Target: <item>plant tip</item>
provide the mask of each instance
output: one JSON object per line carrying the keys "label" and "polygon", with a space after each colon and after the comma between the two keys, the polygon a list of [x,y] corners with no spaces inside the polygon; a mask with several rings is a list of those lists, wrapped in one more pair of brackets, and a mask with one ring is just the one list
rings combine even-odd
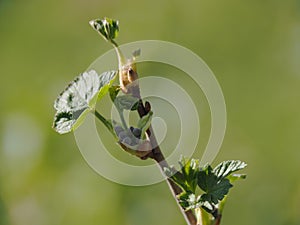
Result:
{"label": "plant tip", "polygon": [[91,20],[90,22],[89,20],[89,23],[93,28],[95,23],[94,21],[95,20]]}

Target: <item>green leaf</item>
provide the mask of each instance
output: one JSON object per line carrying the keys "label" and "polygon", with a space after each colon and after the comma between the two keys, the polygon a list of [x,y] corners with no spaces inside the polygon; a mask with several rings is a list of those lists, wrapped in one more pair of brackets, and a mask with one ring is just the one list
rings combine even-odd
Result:
{"label": "green leaf", "polygon": [[95,107],[97,99],[101,99],[107,92],[109,87],[112,83],[116,76],[117,72],[113,71],[105,72],[99,76],[94,70],[90,70],[92,71],[85,72],[75,78],[59,96],[54,103],[54,107],[57,111],[54,118],[53,127],[58,133],[62,134],[67,133],[77,128],[84,120],[88,112],[92,110]]}
{"label": "green leaf", "polygon": [[183,191],[183,192],[187,192],[184,190],[188,190],[188,188],[186,186],[185,180],[183,174],[175,170],[176,169],[172,166],[169,168],[165,167],[164,170],[164,171],[166,175],[167,176],[177,184]]}
{"label": "green leaf", "polygon": [[121,71],[122,69],[122,67],[126,64],[127,60],[124,56],[114,39],[118,36],[119,28],[118,22],[119,21],[108,18],[103,18],[105,19],[98,19],[92,20],[89,22],[93,29],[97,31],[105,40],[110,42],[113,45],[118,57],[119,67]]}
{"label": "green leaf", "polygon": [[191,194],[186,192],[182,192],[181,194],[177,196],[177,197],[179,201],[179,203],[184,210],[185,208],[185,210],[190,207],[191,203],[190,205],[191,201],[193,205],[194,204],[193,199],[195,198],[195,194]]}
{"label": "green leaf", "polygon": [[118,21],[109,18],[105,18],[103,19],[98,19],[92,20],[89,22],[92,27],[102,36],[105,40],[110,41],[114,40],[118,35],[119,30]]}
{"label": "green leaf", "polygon": [[216,183],[208,189],[206,194],[201,195],[201,200],[203,201],[207,201],[211,203],[217,204],[220,201],[228,194],[229,190],[232,186],[229,181],[228,179],[225,179],[221,181],[217,183]]}
{"label": "green leaf", "polygon": [[171,179],[179,186],[180,186],[183,191],[189,193],[195,193],[197,185],[197,175],[199,171],[199,160],[193,159],[186,161],[184,157],[181,157],[179,163],[181,167],[181,172],[175,170],[174,167],[166,168],[164,168],[166,175]]}
{"label": "green leaf", "polygon": [[[205,221],[207,225],[212,218],[216,218],[222,210],[226,200],[227,195],[233,184],[229,183],[239,179],[244,179],[246,175],[234,174],[231,173],[245,167],[247,165],[239,161],[228,161],[221,163],[214,169],[208,164],[200,169],[199,164],[199,160],[193,159],[187,161],[183,156],[178,163],[181,165],[181,171],[176,171],[174,167],[164,168],[165,174],[181,188],[183,192],[179,195],[177,197],[181,206],[186,210],[192,209],[195,210],[200,208],[210,214],[210,217],[207,213]],[[196,188],[197,184],[204,193],[200,195],[196,196]]]}
{"label": "green leaf", "polygon": [[214,174],[212,169],[211,166],[207,165],[199,171],[198,176],[198,186],[205,192],[201,197],[201,201],[205,202],[206,201],[216,204],[223,199],[225,195],[229,192],[229,190],[232,186],[227,178],[220,179]]}
{"label": "green leaf", "polygon": [[244,168],[248,165],[247,164],[241,161],[237,160],[229,160],[221,163],[214,168],[213,173],[220,179],[224,178],[228,176],[234,172],[235,172]]}
{"label": "green leaf", "polygon": [[153,114],[153,113],[151,110],[149,113],[145,115],[141,118],[139,120],[137,126],[137,128],[141,129],[142,139],[145,138],[145,134],[148,128],[150,127]]}
{"label": "green leaf", "polygon": [[179,163],[181,166],[182,176],[183,174],[185,186],[184,190],[186,191],[195,192],[197,185],[197,175],[199,171],[199,160],[193,159],[186,161],[184,157],[181,157]]}
{"label": "green leaf", "polygon": [[137,109],[139,101],[139,99],[131,95],[127,94],[125,95],[123,95],[115,97],[114,103],[116,107],[120,112],[124,110],[132,110],[132,111]]}
{"label": "green leaf", "polygon": [[[108,71],[103,73],[99,76],[100,84],[100,88],[97,99],[95,100],[97,101],[101,100],[108,92],[110,87],[111,87],[117,76],[116,76],[118,73],[118,71]],[[93,103],[96,104],[96,102]]]}

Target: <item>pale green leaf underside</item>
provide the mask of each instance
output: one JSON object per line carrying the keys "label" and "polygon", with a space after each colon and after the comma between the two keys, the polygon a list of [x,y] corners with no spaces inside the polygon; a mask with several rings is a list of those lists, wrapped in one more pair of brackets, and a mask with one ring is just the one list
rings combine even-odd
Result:
{"label": "pale green leaf underside", "polygon": [[109,88],[112,84],[116,76],[117,72],[115,71],[104,72],[99,76],[96,71],[92,70],[83,73],[74,79],[68,86],[59,96],[54,103],[54,107],[57,111],[54,120],[53,126],[56,131],[61,134],[67,133],[77,128],[84,120],[86,114],[94,108],[96,104],[97,100],[99,100],[107,93]]}

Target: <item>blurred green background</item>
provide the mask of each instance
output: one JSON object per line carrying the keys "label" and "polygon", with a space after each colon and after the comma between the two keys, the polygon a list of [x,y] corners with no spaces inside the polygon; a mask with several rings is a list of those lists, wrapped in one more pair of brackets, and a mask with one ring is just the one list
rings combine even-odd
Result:
{"label": "blurred green background", "polygon": [[107,224],[116,225],[185,224],[165,183],[144,187],[127,187],[110,182],[99,176],[87,165],[77,148],[73,134],[61,136],[50,129],[54,113],[53,102],[57,95],[72,78],[86,69],[91,62],[110,48],[89,26],[88,20],[105,16],[119,19],[121,27],[119,43],[148,39],[156,39],[174,42],[189,48],[203,58],[214,72],[223,90],[228,110],[228,124],[224,143],[215,163],[228,159],[242,159],[250,165],[245,171],[248,175],[247,180],[237,183],[232,190],[224,214],[223,225],[243,224],[299,225],[300,195],[300,138],[300,0],[260,0],[244,1],[238,0],[216,1],[197,0],[187,1],[121,1],[113,0],[107,1],[85,0],[37,1],[0,0],[0,57],[1,106],[0,198],[0,225],[56,225]]}

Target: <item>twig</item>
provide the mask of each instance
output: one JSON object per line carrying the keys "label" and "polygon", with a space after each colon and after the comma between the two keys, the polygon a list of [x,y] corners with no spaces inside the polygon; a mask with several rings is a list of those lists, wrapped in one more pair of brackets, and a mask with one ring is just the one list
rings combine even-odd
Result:
{"label": "twig", "polygon": [[[121,90],[126,94],[131,94],[139,99],[138,109],[137,110],[140,117],[145,116],[151,109],[150,103],[146,102],[144,107],[142,99],[140,95],[140,90],[138,82],[138,74],[135,67],[130,60],[126,63],[124,63],[124,57],[121,52],[116,43],[112,39],[111,41],[114,47],[118,56],[119,66],[119,77]],[[168,167],[168,163],[167,163],[163,154],[158,144],[151,125],[146,132],[153,150],[147,153],[141,157],[138,155],[136,156],[144,160],[148,158],[152,158],[158,165],[160,169],[162,174],[164,175],[164,168]],[[166,179],[172,194],[176,201],[188,225],[196,225],[196,220],[195,216],[191,210],[186,211],[180,206],[176,196],[182,192],[179,186],[177,186],[174,182],[169,179]],[[121,145],[122,149],[125,147]]]}
{"label": "twig", "polygon": [[[149,155],[145,156],[143,159],[151,158],[156,161],[160,169],[162,174],[164,175],[164,168],[168,167],[168,163],[167,163],[163,154],[158,144],[152,128],[151,125],[147,131],[147,132],[151,145],[154,147]],[[173,196],[177,203],[188,225],[196,225],[197,222],[195,216],[191,210],[185,211],[184,210],[180,205],[176,197],[176,196],[182,192],[181,188],[174,183],[171,179],[167,178],[166,180],[169,187]],[[142,101],[140,96],[138,96],[140,100],[139,101],[138,110],[137,110],[140,117],[142,117],[148,113],[151,109],[150,103],[149,102],[145,102],[145,107]],[[137,89],[135,93],[141,93]],[[135,86],[135,88],[140,88],[137,86]]]}

